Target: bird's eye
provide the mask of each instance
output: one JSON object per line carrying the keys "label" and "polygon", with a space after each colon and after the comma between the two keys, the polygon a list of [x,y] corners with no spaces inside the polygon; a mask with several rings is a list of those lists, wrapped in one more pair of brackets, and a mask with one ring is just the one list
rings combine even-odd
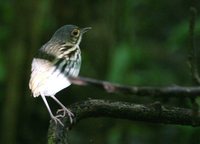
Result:
{"label": "bird's eye", "polygon": [[79,36],[80,32],[80,30],[76,29],[74,29],[71,33],[72,36],[77,37]]}

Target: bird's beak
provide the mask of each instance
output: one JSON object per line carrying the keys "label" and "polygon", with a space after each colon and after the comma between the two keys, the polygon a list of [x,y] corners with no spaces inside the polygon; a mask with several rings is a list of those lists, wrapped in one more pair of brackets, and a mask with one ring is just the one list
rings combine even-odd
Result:
{"label": "bird's beak", "polygon": [[89,30],[93,28],[90,27],[85,27],[87,28],[82,28],[81,31],[82,35],[83,34]]}

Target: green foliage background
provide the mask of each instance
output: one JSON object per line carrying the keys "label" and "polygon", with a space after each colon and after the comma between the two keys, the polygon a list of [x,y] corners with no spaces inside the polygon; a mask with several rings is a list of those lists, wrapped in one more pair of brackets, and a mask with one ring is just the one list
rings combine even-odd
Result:
{"label": "green foliage background", "polygon": [[[58,1],[54,0],[0,0],[0,122],[1,126],[0,131],[0,143],[5,144],[35,144],[46,143],[47,137],[46,137],[50,118],[45,106],[40,98],[34,99],[28,89],[28,83],[30,72],[31,61],[34,54],[51,36],[60,26],[67,24],[73,24],[83,27],[91,26],[93,29],[85,35],[81,43],[83,61],[80,75],[124,84],[135,85],[149,85],[154,86],[179,85],[192,85],[191,78],[187,63],[188,50],[189,46],[188,36],[189,8],[192,4],[189,0],[164,1],[156,0],[125,0],[121,1],[113,0],[108,1],[104,0],[62,0]],[[137,122],[133,122],[108,118],[90,118],[82,121],[76,125],[69,135],[69,139],[72,144],[131,144],[180,143],[184,144],[191,143],[200,143],[200,129],[191,127],[175,126]],[[98,99],[119,100],[137,103],[143,103],[147,104],[156,101],[162,101],[165,105],[185,107],[191,107],[189,99],[178,99],[172,98],[163,100],[155,97],[143,97],[108,94],[102,91],[92,87],[84,87],[72,86],[56,94],[57,96],[67,107],[72,103],[89,99]],[[199,49],[200,39],[200,16],[197,14],[195,45]],[[55,113],[58,107],[50,98],[49,102]],[[196,1],[195,5],[199,9],[200,1]]]}

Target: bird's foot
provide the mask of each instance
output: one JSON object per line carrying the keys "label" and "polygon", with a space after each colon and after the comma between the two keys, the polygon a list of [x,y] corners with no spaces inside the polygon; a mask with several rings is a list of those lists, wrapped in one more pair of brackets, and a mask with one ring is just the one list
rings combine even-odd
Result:
{"label": "bird's foot", "polygon": [[64,127],[64,125],[59,118],[59,116],[52,116],[52,121],[53,119],[57,126],[58,123]]}
{"label": "bird's foot", "polygon": [[74,115],[71,111],[66,108],[61,108],[63,109],[59,109],[57,112],[57,115],[59,113],[63,113],[56,116],[59,117],[63,117],[61,118],[65,117],[66,114],[66,112],[69,117],[70,123],[72,124],[73,123],[73,119]]}

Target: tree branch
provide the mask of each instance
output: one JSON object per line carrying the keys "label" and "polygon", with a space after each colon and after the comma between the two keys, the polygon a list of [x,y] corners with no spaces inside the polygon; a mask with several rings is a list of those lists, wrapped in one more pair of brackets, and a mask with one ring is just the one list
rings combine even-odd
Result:
{"label": "tree branch", "polygon": [[189,41],[190,47],[189,45],[190,51],[189,56],[188,56],[190,71],[191,69],[191,74],[193,78],[195,83],[199,85],[200,84],[200,80],[197,64],[197,56],[196,52],[197,53],[195,45],[195,33],[194,35],[195,28],[195,24],[197,12],[196,8],[192,6],[190,9],[190,14],[189,29]]}
{"label": "tree branch", "polygon": [[[192,110],[187,109],[183,108],[171,107],[167,107],[163,106],[159,103],[155,103],[150,105],[146,105],[136,104],[124,102],[113,102],[101,100],[86,100],[88,101],[81,102],[74,104],[70,107],[71,111],[75,114],[75,118],[76,122],[78,122],[84,119],[92,117],[107,117],[125,119],[133,121],[140,121],[156,123],[167,124],[183,125],[188,126],[200,126],[200,117],[199,115],[194,119]],[[61,120],[65,124],[65,128],[60,125],[56,125],[53,120],[51,121],[49,129],[48,138],[49,136],[49,143],[55,144],[66,143],[67,143],[67,138],[69,130],[72,127],[69,123],[68,117],[66,117]]]}
{"label": "tree branch", "polygon": [[200,88],[199,86],[193,87],[172,86],[164,87],[144,87],[130,86],[118,84],[111,83],[107,81],[103,81],[90,78],[80,77],[70,77],[69,79],[73,84],[83,86],[94,86],[101,89],[105,90],[106,92],[113,93],[118,93],[134,95],[141,96],[150,96],[169,97],[190,97],[195,98],[196,96],[200,96]]}

